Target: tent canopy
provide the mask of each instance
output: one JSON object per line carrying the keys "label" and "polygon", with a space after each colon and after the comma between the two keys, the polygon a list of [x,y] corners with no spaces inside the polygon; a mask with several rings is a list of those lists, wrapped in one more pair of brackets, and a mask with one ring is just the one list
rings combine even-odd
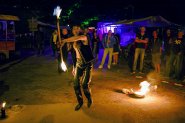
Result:
{"label": "tent canopy", "polygon": [[152,27],[160,27],[175,26],[180,26],[180,25],[173,23],[167,20],[161,16],[150,16],[148,17],[139,19],[123,20],[116,22],[113,24],[117,25],[119,24],[120,26],[120,24],[125,25],[139,26]]}
{"label": "tent canopy", "polygon": [[20,20],[19,17],[11,15],[0,15],[0,20],[14,21],[19,21]]}

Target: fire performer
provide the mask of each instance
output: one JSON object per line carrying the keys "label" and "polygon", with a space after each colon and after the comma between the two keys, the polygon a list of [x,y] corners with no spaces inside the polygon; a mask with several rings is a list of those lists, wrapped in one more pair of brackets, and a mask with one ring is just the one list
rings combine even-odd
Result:
{"label": "fire performer", "polygon": [[63,40],[61,41],[66,43],[69,42],[73,42],[73,46],[75,50],[76,54],[76,62],[74,76],[74,88],[78,103],[75,108],[75,111],[77,111],[82,107],[83,103],[82,93],[80,87],[80,80],[82,80],[82,87],[85,95],[88,101],[87,106],[89,109],[92,103],[92,101],[91,94],[89,86],[91,80],[92,64],[92,63],[94,59],[90,46],[88,41],[87,36],[83,35],[79,35],[80,31],[80,26],[73,26],[72,30],[74,35],[74,36],[71,37]]}

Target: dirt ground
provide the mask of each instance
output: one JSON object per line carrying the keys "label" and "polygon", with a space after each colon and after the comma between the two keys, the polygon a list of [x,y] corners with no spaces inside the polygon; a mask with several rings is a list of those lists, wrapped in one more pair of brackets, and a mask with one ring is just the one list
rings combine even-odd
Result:
{"label": "dirt ground", "polygon": [[[50,56],[43,56],[41,57],[33,56],[12,67],[8,71],[0,73],[0,79],[9,89],[0,95],[0,101],[5,100],[7,103],[7,118],[3,120],[0,120],[1,123],[75,123],[73,122],[80,123],[84,122],[87,123],[144,123],[180,123],[185,122],[185,89],[182,87],[177,87],[159,82],[166,79],[152,73],[143,76],[145,77],[140,79],[130,75],[129,69],[127,64],[124,60],[117,66],[113,66],[111,70],[103,69],[97,69],[97,63],[95,66],[93,72],[93,76],[91,84],[93,103],[92,107],[89,109],[86,105],[86,100],[81,110],[75,113],[74,108],[76,104],[76,100],[73,88],[73,78],[71,72],[71,67],[69,67],[69,72],[58,74],[56,64],[56,60]],[[139,83],[149,79],[154,79],[158,87],[157,91],[150,92],[145,98],[134,98],[128,95],[122,93],[121,89],[125,88],[129,89],[132,88],[135,90],[139,88]]]}

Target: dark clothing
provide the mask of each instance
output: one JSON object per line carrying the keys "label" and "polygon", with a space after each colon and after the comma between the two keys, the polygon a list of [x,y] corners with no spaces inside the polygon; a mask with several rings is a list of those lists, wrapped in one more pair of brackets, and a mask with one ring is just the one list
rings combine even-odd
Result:
{"label": "dark clothing", "polygon": [[174,40],[173,38],[172,51],[174,54],[177,54],[181,52],[184,52],[184,48],[183,44],[184,46],[184,42],[183,38],[179,39],[181,38],[175,38]]}
{"label": "dark clothing", "polygon": [[91,44],[92,46],[91,42],[92,40],[90,39],[92,39],[90,34],[88,33],[85,35],[87,36],[88,44],[92,49],[92,47]]}
{"label": "dark clothing", "polygon": [[57,48],[56,43],[58,39],[58,37],[57,35],[56,42],[54,42],[54,35],[53,33],[50,39],[50,44],[53,52],[53,56],[55,56]]}
{"label": "dark clothing", "polygon": [[184,51],[184,39],[182,38],[175,38],[174,40],[173,38],[172,50],[170,56],[170,65],[169,76],[174,76],[172,77],[178,80],[182,79],[182,75],[183,77],[182,72],[183,63]]}
{"label": "dark clothing", "polygon": [[170,36],[166,36],[164,39],[164,51],[165,55],[170,55],[171,50],[172,46],[172,37]]}
{"label": "dark clothing", "polygon": [[76,53],[73,47],[73,43],[70,43],[71,46],[69,47],[71,47],[69,51],[67,52],[70,52],[72,57],[73,65],[74,69],[76,66],[76,60],[77,62],[76,57]]}
{"label": "dark clothing", "polygon": [[152,38],[149,43],[149,46],[151,50],[152,54],[159,53],[160,53],[160,48],[162,47],[162,43],[161,39],[157,38],[157,39]]}
{"label": "dark clothing", "polygon": [[169,72],[170,70],[169,76],[174,78],[175,79],[179,80],[182,79],[183,74],[182,76],[183,59],[184,55],[182,54],[176,54],[172,52],[170,56],[170,68]]}
{"label": "dark clothing", "polygon": [[88,100],[91,100],[91,95],[89,86],[91,79],[92,63],[90,63],[86,64],[83,60],[79,59],[77,59],[76,67],[75,72],[76,73],[74,77],[74,88],[78,103],[81,104],[83,103],[82,93],[80,87],[80,78],[83,77],[82,80],[82,87],[85,95]]}
{"label": "dark clothing", "polygon": [[92,64],[92,62],[94,58],[91,50],[90,45],[84,45],[82,41],[78,41],[77,43],[78,47],[77,47],[81,57],[81,59],[77,59],[75,70],[74,83],[74,88],[77,99],[79,104],[82,104],[83,102],[82,93],[80,87],[80,79],[82,76],[82,87],[85,95],[89,102],[91,99],[91,95],[90,91],[89,84],[91,80]]}
{"label": "dark clothing", "polygon": [[[137,48],[141,48],[145,49],[146,47],[146,43],[139,43],[135,42],[136,49]],[[142,35],[140,33],[136,35],[136,39],[137,38],[141,40],[146,40],[144,39],[148,38],[146,34]]]}
{"label": "dark clothing", "polygon": [[99,46],[100,40],[98,36],[97,38],[93,38],[92,41],[92,50],[94,55],[99,53]]}
{"label": "dark clothing", "polygon": [[[63,59],[65,63],[67,63],[68,53],[68,49],[67,44],[66,42],[62,48]],[[62,35],[61,38],[64,39],[65,39],[69,37],[69,35]]]}
{"label": "dark clothing", "polygon": [[165,75],[169,77],[170,76],[171,68],[172,67],[170,63],[171,54],[172,46],[172,42],[173,44],[172,40],[172,36],[165,36],[163,40],[164,40],[164,45],[163,49],[164,47],[164,52],[163,52],[165,56],[164,59],[165,57]]}
{"label": "dark clothing", "polygon": [[120,50],[120,44],[119,37],[118,37],[115,35],[114,34],[115,39],[115,43],[113,47],[113,53],[121,51]]}
{"label": "dark clothing", "polygon": [[40,31],[38,31],[35,35],[36,44],[37,50],[38,55],[39,55],[43,54],[44,50],[44,33]]}
{"label": "dark clothing", "polygon": [[93,57],[92,51],[90,45],[85,45],[80,41],[77,42],[79,46],[78,50],[81,56],[81,57],[85,63],[89,63],[93,61],[94,59],[94,55]]}

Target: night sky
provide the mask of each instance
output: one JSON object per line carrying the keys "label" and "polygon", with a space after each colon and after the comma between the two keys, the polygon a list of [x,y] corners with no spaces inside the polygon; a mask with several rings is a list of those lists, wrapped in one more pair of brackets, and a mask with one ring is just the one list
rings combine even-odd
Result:
{"label": "night sky", "polygon": [[110,1],[106,0],[55,0],[0,0],[0,9],[1,13],[18,15],[24,18],[25,17],[29,15],[31,16],[35,16],[35,15],[39,16],[42,21],[50,21],[52,20],[48,18],[52,18],[53,9],[56,5],[60,5],[63,9],[62,15],[66,17],[67,10],[71,8],[75,3],[77,3],[81,6],[79,8],[75,8],[73,13],[71,15],[67,21],[72,22],[76,20],[82,21],[86,19],[86,18],[90,18],[96,16],[98,16],[100,21],[110,21],[115,20],[115,21],[119,20],[135,18],[140,18],[150,16],[160,15],[172,22],[180,24],[185,25],[185,15],[184,17],[185,9],[185,2],[182,0],[114,0]]}

